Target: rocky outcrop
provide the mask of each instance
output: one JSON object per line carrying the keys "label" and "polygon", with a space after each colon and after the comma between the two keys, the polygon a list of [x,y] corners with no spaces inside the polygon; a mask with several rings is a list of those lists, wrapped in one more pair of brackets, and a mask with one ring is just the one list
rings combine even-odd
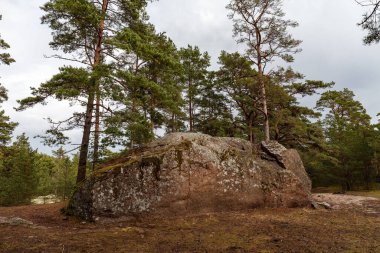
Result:
{"label": "rocky outcrop", "polygon": [[134,150],[119,158],[107,163],[89,178],[74,194],[67,210],[72,214],[90,220],[97,216],[105,216],[116,217],[148,213],[175,214],[204,211],[237,210],[259,207],[294,207],[310,205],[310,196],[311,184],[298,153],[294,150],[288,150],[276,142],[272,142],[268,146],[265,142],[259,148],[247,141],[235,138],[217,138],[202,134],[188,133],[174,133],[158,140],[140,149]]}

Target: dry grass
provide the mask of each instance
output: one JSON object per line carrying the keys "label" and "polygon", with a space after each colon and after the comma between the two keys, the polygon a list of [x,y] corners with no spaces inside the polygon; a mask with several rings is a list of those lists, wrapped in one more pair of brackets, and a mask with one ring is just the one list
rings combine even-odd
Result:
{"label": "dry grass", "polygon": [[64,204],[54,204],[52,205],[31,206],[8,208],[0,208],[0,216],[17,216],[33,221],[37,226],[18,226],[0,225],[0,252],[152,252],[380,252],[380,234],[378,230],[380,223],[380,215],[369,215],[356,210],[347,211],[341,210],[281,209],[259,209],[241,212],[212,213],[193,216],[165,218],[161,217],[137,219],[108,223],[89,223],[83,224],[78,220],[71,218],[65,221],[58,211]]}

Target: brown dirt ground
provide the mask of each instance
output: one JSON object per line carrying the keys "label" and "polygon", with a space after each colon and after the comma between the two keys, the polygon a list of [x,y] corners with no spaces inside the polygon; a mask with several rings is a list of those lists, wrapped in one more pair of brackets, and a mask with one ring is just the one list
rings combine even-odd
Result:
{"label": "brown dirt ground", "polygon": [[[66,221],[59,211],[65,203],[54,204],[0,208],[0,217],[19,217],[32,221],[34,225],[13,226],[9,225],[0,225],[0,252],[141,252],[227,252],[352,252],[380,252],[380,213],[367,213],[359,208],[331,210],[295,209],[257,209],[249,211],[215,213],[187,216],[165,218],[161,217],[137,218],[124,221],[85,223],[71,217]],[[380,212],[380,201],[371,202],[371,207]]]}

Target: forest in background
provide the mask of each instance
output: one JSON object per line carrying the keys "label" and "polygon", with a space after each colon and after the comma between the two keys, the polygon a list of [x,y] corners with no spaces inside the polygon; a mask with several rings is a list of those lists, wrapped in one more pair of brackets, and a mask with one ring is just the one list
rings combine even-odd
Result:
{"label": "forest in background", "polygon": [[[54,194],[62,198],[68,197],[77,183],[81,182],[104,161],[117,155],[114,150],[119,148],[121,153],[148,143],[164,133],[179,132],[199,132],[215,136],[238,137],[257,143],[274,139],[289,148],[295,148],[300,152],[314,186],[340,186],[343,191],[358,189],[371,189],[378,187],[379,175],[380,125],[371,123],[371,118],[350,89],[334,90],[334,83],[311,80],[289,66],[300,49],[301,41],[294,39],[288,31],[298,23],[284,18],[280,0],[264,0],[258,1],[232,0],[227,7],[234,25],[233,30],[237,42],[245,45],[245,53],[221,51],[218,70],[210,70],[210,56],[195,45],[179,49],[166,34],[156,32],[145,11],[149,1],[139,0],[51,0],[41,7],[45,14],[42,18],[42,24],[48,25],[52,31],[51,47],[57,51],[56,58],[62,59],[64,66],[50,80],[31,90],[31,96],[19,101],[18,110],[26,110],[37,104],[47,104],[49,99],[68,101],[74,108],[83,108],[64,121],[49,120],[52,127],[39,137],[55,151],[53,156],[41,154],[31,148],[26,135],[17,136],[12,143],[12,133],[17,124],[5,115],[5,111],[0,111],[0,205],[26,204],[35,196]],[[376,20],[378,4],[374,4],[360,24],[368,33],[364,40],[366,44],[378,43],[380,35]],[[62,147],[70,141],[64,133],[76,129],[82,129],[82,141],[72,158]],[[15,61],[6,51],[10,46],[0,38],[0,64],[9,65]],[[298,101],[305,96],[318,96],[314,109],[303,106]],[[0,85],[0,102],[7,101],[7,90]],[[82,67],[70,65],[71,62],[81,63]]]}

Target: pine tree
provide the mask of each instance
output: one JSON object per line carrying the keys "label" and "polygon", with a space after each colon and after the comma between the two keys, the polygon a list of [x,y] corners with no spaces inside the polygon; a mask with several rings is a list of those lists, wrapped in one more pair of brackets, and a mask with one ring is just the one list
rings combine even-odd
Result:
{"label": "pine tree", "polygon": [[55,185],[55,194],[59,197],[64,200],[68,198],[72,193],[74,189],[75,185],[75,166],[68,156],[67,157],[66,152],[62,147],[57,150],[53,152],[54,156],[54,176],[53,181]]}
{"label": "pine tree", "polygon": [[237,117],[234,118],[234,129],[241,129],[250,141],[254,143],[257,138],[255,128],[259,126],[259,117],[261,112],[260,105],[261,98],[257,79],[257,72],[251,67],[252,63],[244,57],[238,53],[227,53],[223,51],[219,58],[220,69],[216,73],[216,84],[217,88],[225,97],[225,103],[235,111],[239,112]]}
{"label": "pine tree", "polygon": [[198,100],[198,109],[195,115],[195,119],[196,119],[194,127],[195,131],[200,132],[214,136],[227,136],[231,137],[235,136],[237,137],[242,135],[239,131],[240,129],[235,127],[233,111],[232,106],[223,92],[220,88],[217,83],[217,76],[216,72],[209,72],[207,79],[200,88]]}
{"label": "pine tree", "polygon": [[[4,52],[0,52],[0,64],[4,64],[9,65],[15,61],[11,56],[9,53]],[[1,38],[1,33],[0,36],[0,50],[5,50],[10,48],[9,44],[5,42],[6,41]],[[3,92],[1,88],[0,90],[0,97],[2,97],[4,93]],[[0,22],[2,19],[2,15],[0,15]]]}
{"label": "pine tree", "polygon": [[36,195],[40,196],[44,196],[52,194],[55,194],[55,184],[54,179],[55,175],[54,170],[55,165],[54,162],[54,158],[48,155],[44,154],[37,154],[36,169],[36,177],[38,181],[37,185],[36,194]]}
{"label": "pine tree", "polygon": [[273,72],[268,84],[268,107],[272,130],[271,137],[288,147],[295,148],[302,150],[308,149],[315,146],[319,149],[322,145],[323,137],[320,133],[318,124],[311,123],[319,119],[320,113],[312,109],[300,105],[298,101],[299,97],[313,96],[318,95],[320,91],[331,87],[335,84],[333,82],[327,83],[321,81],[311,80],[304,80],[304,76],[290,68],[279,68],[277,71]]}
{"label": "pine tree", "polygon": [[[246,54],[256,68],[257,72],[257,78],[260,88],[260,92],[262,108],[262,112],[264,116],[265,141],[270,141],[270,131],[266,89],[266,81],[265,72],[267,65],[273,62],[277,57],[287,62],[292,62],[293,58],[292,54],[299,52],[298,46],[300,45],[301,41],[293,39],[288,33],[288,28],[296,27],[298,25],[296,22],[284,19],[285,15],[281,8],[281,0],[232,0],[227,7],[230,11],[229,17],[234,21],[234,36],[238,38],[238,43],[243,43],[247,45]],[[256,94],[252,94],[254,97]]]}
{"label": "pine tree", "polygon": [[109,43],[122,29],[130,27],[147,18],[144,9],[147,3],[146,1],[128,1],[118,0],[112,1],[104,0],[100,1],[76,0],[50,0],[41,9],[46,13],[42,18],[42,24],[48,24],[53,31],[53,39],[50,45],[53,49],[60,50],[67,54],[67,58],[56,54],[57,58],[78,62],[85,64],[86,68],[65,67],[49,81],[36,89],[32,90],[32,97],[19,101],[21,110],[39,103],[45,103],[46,99],[52,96],[60,100],[76,101],[85,107],[85,113],[76,113],[70,118],[63,122],[57,122],[47,133],[59,138],[58,144],[65,140],[62,130],[70,130],[81,125],[83,130],[78,169],[77,183],[83,181],[86,175],[87,162],[90,145],[91,129],[94,128],[93,159],[94,165],[98,162],[100,130],[101,108],[109,112],[108,107],[102,103],[108,99],[103,97],[107,82],[111,67],[118,67],[119,63],[127,60],[126,55],[117,53],[114,45]]}
{"label": "pine tree", "polygon": [[367,33],[367,34],[364,38],[364,43],[368,45],[375,43],[378,43],[380,40],[380,25],[378,21],[380,17],[380,1],[378,0],[357,0],[356,2],[360,5],[364,7],[369,8],[369,11],[364,14],[362,20],[358,25],[362,27],[364,31],[368,32]]}
{"label": "pine tree", "polygon": [[[7,177],[8,171],[6,160],[9,153],[8,147],[6,146],[12,138],[12,134],[14,130],[18,123],[11,122],[9,117],[5,115],[5,111],[0,109],[0,205],[8,204],[13,201],[9,198],[8,194],[10,187],[9,182]],[[3,52],[0,51],[0,65],[3,64],[8,65],[14,62],[14,60],[9,53]],[[6,88],[0,84],[0,104],[8,99],[7,92]],[[10,46],[2,39],[0,34],[0,50],[4,50],[9,48]],[[2,18],[0,14],[0,20]]]}
{"label": "pine tree", "polygon": [[201,53],[200,49],[197,46],[193,47],[189,45],[187,48],[182,48],[180,51],[181,62],[183,67],[183,78],[182,82],[184,87],[185,95],[186,99],[185,99],[188,122],[188,130],[191,132],[195,131],[194,126],[196,124],[196,120],[195,115],[198,108],[198,98],[200,94],[202,87],[206,85],[208,72],[207,69],[210,65],[210,57],[207,52]]}
{"label": "pine tree", "polygon": [[[181,72],[178,53],[174,43],[163,33],[157,33],[151,24],[139,23],[132,27],[121,31],[114,39],[112,43],[131,59],[131,62],[126,61],[126,65],[118,69],[113,73],[111,85],[109,89],[110,93],[109,95],[119,109],[113,112],[113,116],[106,119],[106,131],[107,135],[106,140],[113,144],[119,144],[130,147],[135,147],[150,141],[155,138],[156,130],[160,128],[166,128],[167,132],[180,128],[181,124],[178,119],[182,117],[181,107],[182,101],[181,93],[182,89],[178,84],[180,79]],[[173,120],[174,114],[177,118]]]}
{"label": "pine tree", "polygon": [[32,197],[36,192],[38,179],[37,181],[36,170],[37,152],[31,148],[27,137],[24,134],[17,137],[17,140],[9,147],[5,149],[3,167],[0,173],[0,205],[23,204],[29,203]]}
{"label": "pine tree", "polygon": [[330,168],[335,178],[342,186],[342,190],[352,190],[354,185],[358,183],[358,179],[364,175],[365,180],[368,184],[369,170],[372,170],[371,165],[372,158],[374,153],[369,142],[373,129],[370,123],[370,117],[360,102],[354,99],[354,93],[347,89],[341,91],[328,91],[322,94],[317,103],[317,108],[321,110],[328,110],[324,122],[323,120],[325,133],[331,156],[335,158],[335,162]]}
{"label": "pine tree", "polygon": [[[2,147],[8,143],[11,139],[11,135],[14,129],[17,125],[16,123],[10,122],[10,118],[9,117],[5,115],[5,111],[4,110],[0,110],[0,154],[2,152],[1,147]],[[2,64],[9,65],[15,61],[10,55],[9,53],[3,52],[0,51],[0,65]],[[0,84],[0,104],[2,103],[8,99],[7,92],[6,88],[4,87]],[[0,50],[4,50],[9,48],[10,46],[2,39],[0,34]],[[0,22],[2,18],[0,14]]]}

